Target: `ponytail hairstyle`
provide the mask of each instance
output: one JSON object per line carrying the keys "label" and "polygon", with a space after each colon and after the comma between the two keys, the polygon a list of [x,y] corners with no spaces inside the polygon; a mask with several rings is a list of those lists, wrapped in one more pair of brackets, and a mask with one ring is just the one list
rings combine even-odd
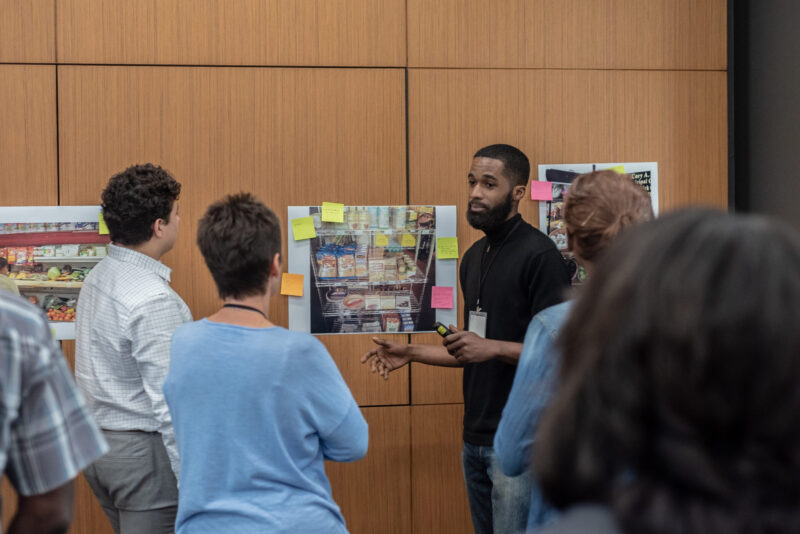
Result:
{"label": "ponytail hairstyle", "polygon": [[633,224],[652,219],[653,213],[650,197],[642,187],[633,182],[629,174],[619,174],[613,171],[607,170],[588,173],[578,176],[568,190],[565,200],[565,219],[567,235],[572,252],[584,260],[594,262],[614,239],[624,230]]}

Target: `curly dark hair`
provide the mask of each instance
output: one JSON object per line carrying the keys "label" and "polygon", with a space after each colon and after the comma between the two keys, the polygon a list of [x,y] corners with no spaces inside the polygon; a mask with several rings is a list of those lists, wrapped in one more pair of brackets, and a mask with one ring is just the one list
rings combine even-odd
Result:
{"label": "curly dark hair", "polygon": [[274,256],[281,251],[281,232],[280,223],[273,211],[249,193],[238,193],[211,204],[198,224],[197,243],[214,280],[221,298],[239,298],[264,294]]}
{"label": "curly dark hair", "polygon": [[165,170],[158,166],[148,163],[141,165],[135,165],[112,177],[101,195],[104,220],[108,227],[111,241],[125,245],[137,245],[148,241],[153,235],[153,223],[160,218],[168,223],[174,202],[178,199],[182,186]]}
{"label": "curly dark hair", "polygon": [[561,335],[563,361],[558,391],[539,426],[534,468],[546,497],[560,509],[579,502],[596,502],[610,506],[624,532],[631,534],[756,534],[800,532],[800,277],[800,237],[785,227],[763,218],[736,216],[708,210],[692,210],[669,215],[626,231],[607,251],[574,306]]}

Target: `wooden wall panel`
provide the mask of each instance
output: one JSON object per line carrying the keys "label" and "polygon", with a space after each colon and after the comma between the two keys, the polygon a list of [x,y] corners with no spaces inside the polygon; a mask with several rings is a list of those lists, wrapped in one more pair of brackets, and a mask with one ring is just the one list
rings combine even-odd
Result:
{"label": "wooden wall panel", "polygon": [[55,205],[58,199],[55,66],[9,65],[0,65],[0,161],[2,165],[0,184],[0,205],[8,206],[25,205]]}
{"label": "wooden wall panel", "polygon": [[461,458],[463,405],[438,405],[434,406],[411,406],[411,416],[412,470],[411,475],[413,534],[459,534],[473,531],[464,481]]}
{"label": "wooden wall panel", "polygon": [[[59,67],[60,159],[62,204],[96,203],[108,177],[129,165],[149,161],[164,165],[183,185],[181,197],[181,233],[175,249],[164,258],[173,269],[173,285],[189,304],[196,318],[213,312],[219,304],[214,285],[194,244],[197,221],[208,204],[228,193],[249,190],[277,211],[286,241],[286,205],[320,204],[324,200],[355,204],[402,203],[405,199],[404,79],[402,70],[366,69],[257,69],[134,67]],[[280,325],[287,325],[287,297],[275,297],[270,316]],[[365,348],[361,337],[353,337],[351,353],[361,353]]]}
{"label": "wooden wall panel", "polygon": [[[466,179],[472,156],[479,147],[503,141],[519,147],[531,158],[533,178],[539,163],[657,161],[659,165],[659,203],[662,211],[689,204],[706,204],[723,207],[727,204],[727,113],[725,72],[480,70],[447,70],[413,69],[409,72],[409,109],[410,203],[457,204],[459,247],[461,253],[483,235],[465,222],[468,191]],[[454,374],[448,369],[434,369],[414,365],[410,376],[413,403],[458,402]],[[527,197],[519,205],[524,218],[538,226],[538,204]],[[463,306],[463,296],[459,290],[459,303]]]}
{"label": "wooden wall panel", "polygon": [[58,60],[63,63],[246,65],[334,66],[405,66],[405,0],[327,0],[323,2],[311,0],[171,0],[156,2],[131,2],[127,0],[61,0],[58,11]]}
{"label": "wooden wall panel", "polygon": [[408,0],[408,62],[411,67],[651,69],[699,69],[722,70],[726,68],[726,0],[511,0],[500,2],[487,2],[480,0],[442,0],[435,2],[423,0]]}
{"label": "wooden wall panel", "polygon": [[7,532],[11,520],[17,509],[17,495],[6,476],[2,476],[2,481],[0,485],[0,499],[2,499],[2,532]]}
{"label": "wooden wall panel", "polygon": [[[409,372],[407,366],[392,373],[389,380],[384,380],[378,375],[372,373],[368,364],[361,364],[360,359],[363,354],[372,348],[371,334],[359,335],[352,335],[327,335],[317,336],[320,341],[325,344],[348,384],[359,406],[391,405],[407,405],[409,401]],[[395,335],[389,334],[380,337],[394,341],[403,343],[407,342],[407,335],[399,334]]]}
{"label": "wooden wall panel", "polygon": [[582,0],[546,0],[546,68],[659,69],[691,69],[724,70],[727,65],[727,4],[726,0],[596,0],[589,2]]}
{"label": "wooden wall panel", "polygon": [[[462,377],[463,373],[462,368],[440,367],[414,363],[411,367],[410,373],[412,386],[411,391],[411,403],[416,405],[425,404],[446,404],[463,403]],[[442,343],[442,338],[437,334],[412,334],[411,343],[438,345]],[[394,372],[391,376],[390,381],[394,378]]]}
{"label": "wooden wall panel", "polygon": [[[482,146],[503,141],[521,148],[531,159],[533,178],[538,164],[615,161],[657,161],[659,165],[659,200],[662,210],[695,203],[724,206],[727,201],[727,113],[725,73],[720,72],[479,70],[413,70],[409,74],[409,114],[410,200],[457,204],[460,215],[466,211],[468,191],[466,178],[473,153]],[[460,251],[464,251],[483,234],[471,228],[461,216],[458,229]],[[519,206],[527,221],[537,225],[539,207],[527,197]]]}
{"label": "wooden wall panel", "polygon": [[55,62],[55,0],[3,0],[0,4],[0,63],[50,63]]}
{"label": "wooden wall panel", "polygon": [[378,532],[388,534],[408,534],[411,530],[411,517],[410,416],[409,407],[364,408],[362,412],[369,425],[369,447],[367,456],[358,462],[345,464],[332,462],[326,462],[326,471],[331,482],[334,500],[339,504],[351,534],[370,534]]}
{"label": "wooden wall panel", "polygon": [[487,67],[542,67],[545,60],[544,40],[546,24],[544,0],[508,0],[500,2],[488,2],[484,0],[407,0],[408,32],[408,66],[413,67],[447,67],[464,68]]}

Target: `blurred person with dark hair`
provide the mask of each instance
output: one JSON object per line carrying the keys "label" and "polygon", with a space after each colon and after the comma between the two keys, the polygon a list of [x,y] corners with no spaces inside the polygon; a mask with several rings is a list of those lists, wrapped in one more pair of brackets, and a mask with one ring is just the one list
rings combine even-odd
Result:
{"label": "blurred person with dark hair", "polygon": [[73,516],[74,480],[80,471],[107,451],[108,447],[74,383],[71,373],[40,309],[7,292],[0,292],[0,472],[6,474],[12,486],[19,495],[16,512],[9,524],[8,534],[62,534],[67,532]]}
{"label": "blurred person with dark hair", "polygon": [[269,318],[269,302],[279,292],[281,275],[281,232],[279,220],[269,208],[249,194],[241,192],[210,205],[200,222],[196,240],[224,305],[209,317],[177,328],[173,339],[171,366],[163,388],[172,414],[181,461],[181,489],[176,528],[179,534],[207,532],[253,532],[323,534],[347,533],[344,518],[333,499],[323,460],[350,462],[365,457],[368,443],[368,426],[330,354],[315,337],[276,326]]}
{"label": "blurred person with dark hair", "polygon": [[111,178],[102,194],[102,209],[112,242],[108,254],[87,276],[80,294],[76,316],[76,379],[111,448],[109,454],[85,471],[86,478],[117,533],[173,533],[177,503],[177,480],[180,465],[171,421],[161,388],[168,369],[170,340],[176,327],[192,319],[189,308],[170,286],[171,269],[159,260],[172,249],[177,239],[179,225],[178,202],[181,186],[165,169],[149,164],[133,166]]}
{"label": "blurred person with dark hair", "polygon": [[[516,476],[529,472],[536,424],[541,412],[551,398],[559,364],[559,356],[554,343],[572,305],[572,300],[542,310],[532,319],[528,328],[513,385],[494,439],[494,446],[501,469],[507,476]],[[568,245],[578,262],[590,274],[593,266],[610,244],[625,230],[633,224],[652,219],[653,213],[650,197],[645,190],[633,182],[629,175],[608,170],[589,173],[577,177],[566,194],[564,213]],[[534,482],[532,486],[530,508],[528,518],[528,528],[543,525],[555,517],[555,510],[543,500],[539,489]]]}
{"label": "blurred person with dark hair", "polygon": [[412,361],[440,366],[463,367],[464,406],[462,464],[474,529],[479,534],[508,534],[525,532],[532,480],[527,473],[514,477],[506,476],[499,467],[493,448],[494,435],[514,378],[526,329],[532,317],[540,311],[561,301],[563,292],[569,286],[569,277],[565,262],[552,241],[540,231],[526,222],[518,212],[519,201],[524,197],[530,172],[530,162],[522,151],[507,144],[495,144],[480,149],[474,154],[467,178],[469,188],[467,220],[471,226],[483,232],[485,236],[473,244],[463,256],[460,266],[460,282],[464,297],[464,331],[450,325],[451,334],[443,338],[443,345],[403,344],[373,337],[377,347],[362,356],[362,362],[370,361],[372,369],[386,378],[390,372]]}
{"label": "blurred person with dark hair", "polygon": [[779,534],[800,532],[800,306],[800,236],[782,225],[763,218],[738,216],[707,210],[678,212],[639,226],[620,238],[602,259],[574,306],[561,335],[563,358],[557,393],[543,417],[537,436],[534,469],[546,498],[565,512],[557,523],[541,531],[550,534],[584,533],[665,534]]}
{"label": "blurred person with dark hair", "polygon": [[0,289],[2,289],[18,295],[20,294],[18,289],[14,280],[8,277],[9,271],[9,264],[7,259],[3,257],[0,257]]}

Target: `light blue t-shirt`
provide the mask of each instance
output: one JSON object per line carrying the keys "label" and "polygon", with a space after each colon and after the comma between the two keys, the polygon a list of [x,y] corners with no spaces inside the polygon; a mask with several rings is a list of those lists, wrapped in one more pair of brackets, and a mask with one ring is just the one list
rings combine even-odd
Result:
{"label": "light blue t-shirt", "polygon": [[323,345],[311,335],[289,331],[279,327],[255,329],[203,320],[180,326],[173,335],[170,369],[163,388],[171,414],[181,461],[179,503],[176,525],[177,534],[215,533],[347,533],[339,507],[334,503],[323,460],[356,461],[367,454],[368,427],[340,372]]}
{"label": "light blue t-shirt", "polygon": [[[572,303],[567,301],[541,311],[530,321],[510,393],[504,408],[494,440],[494,450],[502,471],[508,476],[516,476],[530,470],[535,428],[541,414],[552,396],[560,363],[560,356],[555,347],[557,336],[569,313]],[[529,529],[547,524],[556,517],[556,510],[545,501],[535,480],[531,487],[531,498],[528,525]]]}

